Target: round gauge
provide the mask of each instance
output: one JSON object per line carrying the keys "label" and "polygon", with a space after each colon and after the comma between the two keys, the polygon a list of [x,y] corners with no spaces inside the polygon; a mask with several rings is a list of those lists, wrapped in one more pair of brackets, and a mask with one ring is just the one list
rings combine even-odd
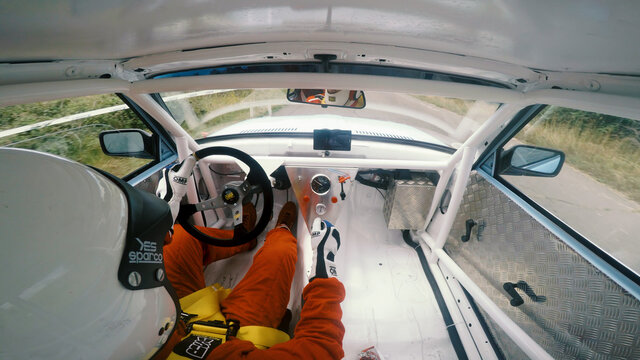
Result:
{"label": "round gauge", "polygon": [[331,185],[331,181],[330,180],[327,176],[322,174],[319,174],[314,176],[311,180],[311,187],[312,191],[318,195],[324,195],[328,193],[330,189]]}

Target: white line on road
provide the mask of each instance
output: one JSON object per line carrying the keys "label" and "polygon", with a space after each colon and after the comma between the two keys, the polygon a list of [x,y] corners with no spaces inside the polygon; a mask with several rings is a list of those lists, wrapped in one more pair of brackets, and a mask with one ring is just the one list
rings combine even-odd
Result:
{"label": "white line on road", "polygon": [[[43,121],[36,123],[2,131],[0,131],[0,138],[6,137],[50,126],[62,124],[87,118],[123,110],[128,109],[127,105],[123,104],[75,114],[59,118]],[[223,90],[207,90],[188,93],[176,94],[162,98],[166,102],[194,97],[201,96],[236,90],[234,89],[227,89]]]}

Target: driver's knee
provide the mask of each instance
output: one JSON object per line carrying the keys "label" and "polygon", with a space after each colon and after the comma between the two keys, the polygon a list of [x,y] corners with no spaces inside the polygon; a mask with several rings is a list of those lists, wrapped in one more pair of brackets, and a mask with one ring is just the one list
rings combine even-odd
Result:
{"label": "driver's knee", "polygon": [[277,228],[270,230],[266,237],[265,243],[259,251],[259,253],[268,253],[276,257],[285,258],[292,258],[295,263],[297,256],[297,240],[289,230],[282,228]]}
{"label": "driver's knee", "polygon": [[284,246],[291,245],[296,246],[297,240],[295,236],[286,228],[274,228],[268,232],[265,241],[265,245],[272,243],[276,244],[280,244]]}

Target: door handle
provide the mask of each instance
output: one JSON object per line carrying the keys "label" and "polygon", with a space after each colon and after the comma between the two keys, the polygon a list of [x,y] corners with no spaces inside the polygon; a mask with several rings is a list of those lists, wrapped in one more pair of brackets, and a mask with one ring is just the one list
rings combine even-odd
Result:
{"label": "door handle", "polygon": [[504,290],[513,298],[511,299],[510,300],[510,305],[514,307],[516,307],[521,305],[525,302],[524,301],[521,296],[517,293],[515,286],[513,286],[517,284],[509,283],[511,282],[507,282],[503,284],[503,286]]}
{"label": "door handle", "polygon": [[469,219],[465,221],[466,233],[465,235],[462,235],[461,240],[462,242],[466,242],[470,240],[471,233],[473,226],[475,226],[477,224],[473,219]]}
{"label": "door handle", "polygon": [[525,282],[526,281],[521,280],[516,283],[505,282],[503,285],[504,290],[513,298],[509,300],[511,305],[512,306],[516,307],[521,305],[525,302],[516,290],[517,289],[521,290],[534,302],[539,303],[546,302],[546,297],[541,295],[536,295],[532,288]]}

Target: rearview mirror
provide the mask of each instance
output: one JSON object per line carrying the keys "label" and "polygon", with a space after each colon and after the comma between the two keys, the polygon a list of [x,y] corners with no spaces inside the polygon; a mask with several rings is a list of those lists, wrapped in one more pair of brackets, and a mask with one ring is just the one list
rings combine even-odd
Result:
{"label": "rearview mirror", "polygon": [[99,134],[100,143],[102,150],[106,155],[124,157],[130,157],[150,159],[155,159],[154,141],[153,136],[142,130],[136,129],[122,129],[120,130],[114,130],[104,131]]}
{"label": "rearview mirror", "polygon": [[291,102],[321,105],[323,107],[333,106],[331,107],[341,107],[361,109],[365,107],[366,103],[364,92],[360,90],[321,89],[288,89],[287,94],[287,99]]}
{"label": "rearview mirror", "polygon": [[563,165],[565,156],[563,152],[556,150],[537,147],[526,145],[517,145],[503,152],[502,153],[498,162],[498,174],[503,175],[535,176],[542,177],[554,177],[559,173]]}

